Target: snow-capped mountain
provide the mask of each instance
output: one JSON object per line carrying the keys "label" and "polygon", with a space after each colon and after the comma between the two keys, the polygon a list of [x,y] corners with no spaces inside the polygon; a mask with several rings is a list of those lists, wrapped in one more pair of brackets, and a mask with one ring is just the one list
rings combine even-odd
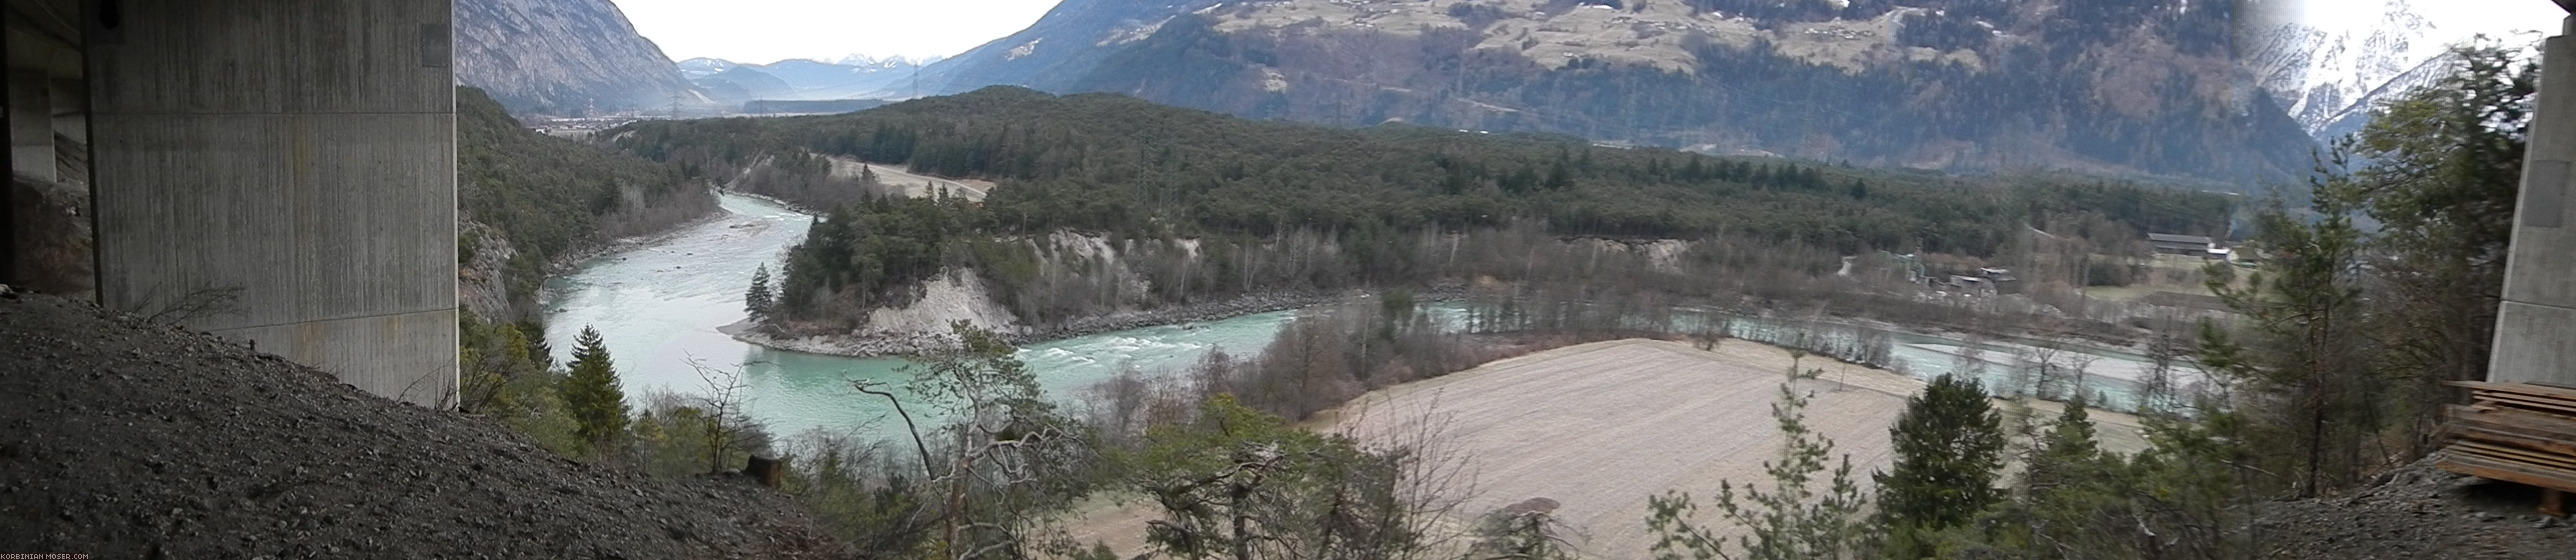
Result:
{"label": "snow-capped mountain", "polygon": [[2457,23],[2447,26],[2426,14],[2426,0],[2358,0],[2349,8],[2373,15],[2330,22],[2278,18],[2248,27],[2242,42],[2245,67],[2254,72],[2261,88],[2272,95],[2311,135],[2322,141],[2357,132],[2367,123],[2374,105],[2438,81],[2453,68],[2449,48],[2481,32],[2500,40],[2517,41],[2529,38],[2503,29],[2470,29]]}
{"label": "snow-capped mountain", "polygon": [[742,66],[742,64],[726,60],[700,57],[679,61],[676,65],[683,76],[693,80],[720,73]]}
{"label": "snow-capped mountain", "polygon": [[942,56],[931,56],[918,58],[896,55],[879,58],[863,54],[851,54],[830,62],[839,65],[866,68],[889,69],[901,69],[905,70],[930,65],[946,58]]}

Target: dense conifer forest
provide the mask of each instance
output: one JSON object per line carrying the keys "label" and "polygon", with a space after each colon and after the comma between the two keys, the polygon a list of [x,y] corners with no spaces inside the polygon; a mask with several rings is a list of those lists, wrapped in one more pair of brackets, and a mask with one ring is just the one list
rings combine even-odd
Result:
{"label": "dense conifer forest", "polygon": [[1055,96],[1014,88],[994,88],[966,95],[914,101],[851,115],[645,123],[619,134],[618,145],[646,158],[675,162],[699,174],[739,171],[766,154],[809,152],[910,165],[917,171],[1001,182],[984,206],[991,228],[1019,234],[1069,228],[1141,236],[1271,235],[1298,229],[1337,231],[1490,228],[1521,219],[1545,220],[1560,235],[1685,239],[1726,234],[1854,251],[1877,249],[1993,254],[2023,218],[2054,212],[2097,212],[2136,231],[2221,232],[2229,202],[2218,196],[2124,184],[1958,178],[1774,159],[1719,158],[1666,150],[1599,147],[1571,137],[1481,134],[1396,125],[1353,130],[1245,120],[1107,95]]}
{"label": "dense conifer forest", "polygon": [[[1467,132],[1398,125],[1350,129],[1247,120],[1109,95],[1054,96],[1018,88],[992,88],[971,94],[919,100],[847,115],[641,123],[609,133],[618,148],[677,165],[687,174],[815,207],[823,219],[783,265],[780,319],[855,318],[872,306],[905,304],[916,284],[951,266],[982,272],[1021,319],[1047,323],[1134,303],[1161,305],[1249,292],[1424,284],[1440,280],[1417,249],[1424,236],[1463,235],[1468,246],[1441,258],[1479,251],[1498,231],[1535,229],[1560,238],[1718,240],[1724,245],[1811,256],[1800,270],[1831,266],[1834,255],[1925,252],[1990,257],[2006,252],[2033,223],[2090,223],[2077,233],[2100,247],[2127,247],[2149,232],[2225,233],[2233,201],[2229,196],[2093,179],[2036,176],[1967,177],[1770,158],[1725,158],[1670,150],[1599,146],[1572,137]],[[1132,255],[1159,259],[1148,297],[1101,296],[1100,279],[1040,265],[1049,248],[995,240],[1039,238],[1061,231],[1150,243]],[[981,202],[865,200],[879,186],[834,176],[825,156],[907,167],[919,173],[992,180],[998,186]]]}

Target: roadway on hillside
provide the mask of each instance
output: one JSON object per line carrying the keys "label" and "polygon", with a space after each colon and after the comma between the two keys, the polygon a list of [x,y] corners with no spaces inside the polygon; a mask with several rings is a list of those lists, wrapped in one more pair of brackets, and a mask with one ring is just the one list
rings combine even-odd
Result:
{"label": "roadway on hillside", "polygon": [[866,163],[855,159],[834,156],[829,158],[833,165],[833,175],[838,178],[859,178],[863,170],[873,172],[879,183],[895,188],[906,196],[915,197],[927,197],[944,188],[953,196],[961,197],[971,201],[982,202],[995,184],[989,181],[971,180],[956,180],[929,176],[911,172],[908,166]]}

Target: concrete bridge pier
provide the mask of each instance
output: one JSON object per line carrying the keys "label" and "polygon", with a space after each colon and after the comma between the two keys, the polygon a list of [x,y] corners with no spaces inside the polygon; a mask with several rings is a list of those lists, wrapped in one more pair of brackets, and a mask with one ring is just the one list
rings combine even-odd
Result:
{"label": "concrete bridge pier", "polygon": [[13,170],[23,182],[65,146],[16,121],[34,113],[38,80],[21,80],[34,71],[58,81],[65,72],[86,92],[80,110],[57,116],[82,122],[94,234],[97,300],[101,305],[207,330],[323,370],[369,392],[429,406],[451,406],[458,388],[456,178],[450,0],[8,0],[10,45],[34,42],[64,45],[44,57],[12,54],[9,82]]}
{"label": "concrete bridge pier", "polygon": [[2576,229],[2576,215],[2571,215],[2570,200],[2576,198],[2576,183],[2571,183],[2571,164],[2576,164],[2576,16],[2562,20],[2562,33],[2545,39],[2543,71],[2529,138],[2489,373],[2490,381],[2539,383],[2576,388]]}

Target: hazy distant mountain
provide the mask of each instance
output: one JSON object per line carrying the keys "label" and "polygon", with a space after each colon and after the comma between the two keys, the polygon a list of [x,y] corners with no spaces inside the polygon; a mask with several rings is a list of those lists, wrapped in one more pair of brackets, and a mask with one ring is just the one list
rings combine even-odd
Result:
{"label": "hazy distant mountain", "polygon": [[2381,3],[2357,2],[2353,9],[2378,10],[2379,16],[2369,25],[2355,30],[2327,31],[2295,21],[2284,21],[2246,30],[2245,65],[2254,71],[2261,87],[2276,97],[2309,134],[2323,141],[2357,131],[2367,122],[2372,105],[2442,78],[2453,62],[2434,22],[2410,9],[2404,0],[2387,0]]}
{"label": "hazy distant mountain", "polygon": [[683,76],[693,80],[729,70],[742,66],[738,63],[721,59],[700,57],[679,61],[675,66]]}
{"label": "hazy distant mountain", "polygon": [[564,115],[668,108],[674,103],[700,108],[715,101],[706,91],[688,81],[656,45],[640,36],[617,7],[607,0],[457,0],[454,13],[456,75],[459,82],[482,89],[514,113]]}
{"label": "hazy distant mountain", "polygon": [[945,59],[945,56],[933,56],[917,58],[897,55],[880,58],[862,54],[851,54],[834,61],[835,64],[858,67],[909,68],[925,66]]}
{"label": "hazy distant mountain", "polygon": [[2233,70],[2231,3],[2181,0],[1387,0],[1066,0],[1031,28],[923,69],[925,90],[949,94],[1002,83],[1058,92],[1104,91],[1250,117],[1361,125],[1397,120],[1455,128],[1569,133],[1601,140],[1864,163],[1951,169],[2046,167],[2102,172],[2278,179],[2305,169],[2311,140],[2281,107],[2236,85],[2251,78]]}
{"label": "hazy distant mountain", "polygon": [[783,79],[750,66],[733,66],[721,71],[691,78],[692,82],[707,90],[718,99],[733,104],[762,99],[784,99],[794,94],[795,88]]}
{"label": "hazy distant mountain", "polygon": [[[757,96],[739,99],[803,100],[897,98],[909,96],[911,80],[921,64],[901,57],[881,59],[852,55],[837,63],[803,59],[789,59],[767,64],[750,64],[711,58],[695,58],[678,63],[681,72],[711,90],[722,92],[749,91]],[[770,80],[775,80],[783,89],[767,90]]]}

